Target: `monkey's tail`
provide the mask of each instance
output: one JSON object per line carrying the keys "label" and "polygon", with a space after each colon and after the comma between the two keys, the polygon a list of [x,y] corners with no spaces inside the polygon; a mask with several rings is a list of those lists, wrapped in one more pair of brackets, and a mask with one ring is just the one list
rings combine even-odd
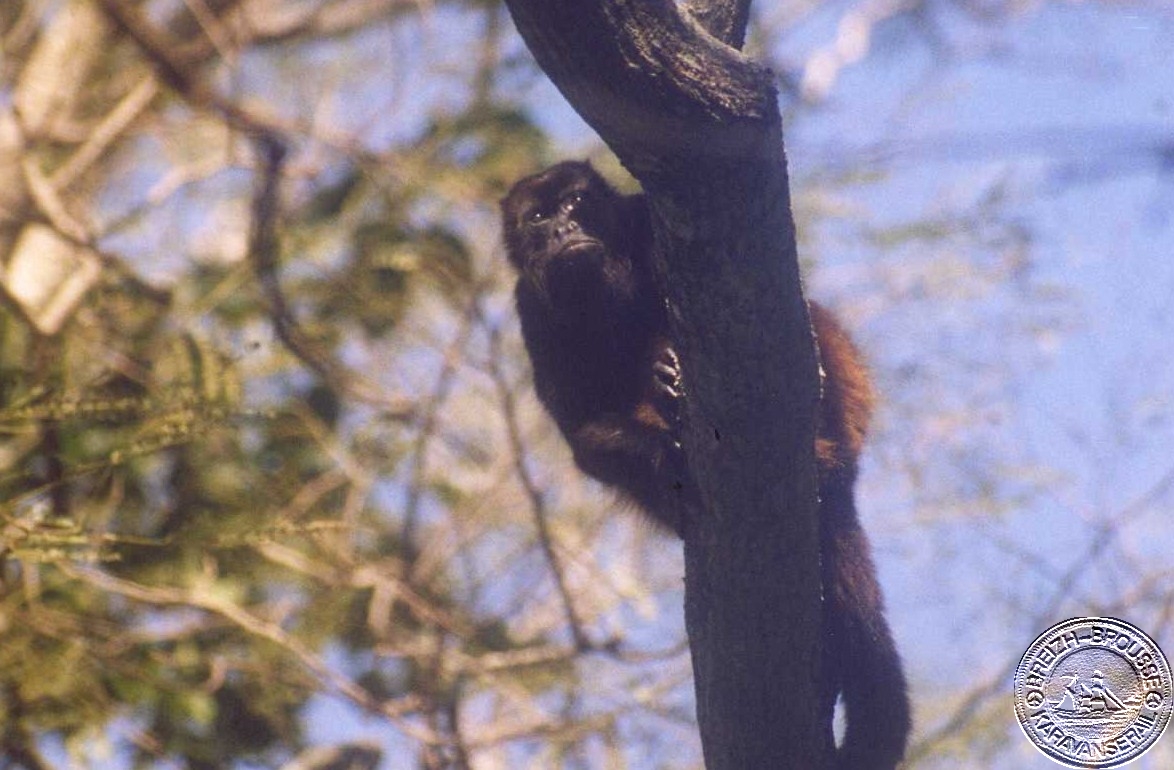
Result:
{"label": "monkey's tail", "polygon": [[836,754],[836,770],[893,770],[903,758],[911,721],[906,683],[900,659],[885,617],[883,602],[869,543],[857,517],[850,478],[825,485],[822,491],[821,516],[825,627],[824,668],[830,698],[827,702],[830,711],[838,689],[842,695],[846,713],[845,736]]}

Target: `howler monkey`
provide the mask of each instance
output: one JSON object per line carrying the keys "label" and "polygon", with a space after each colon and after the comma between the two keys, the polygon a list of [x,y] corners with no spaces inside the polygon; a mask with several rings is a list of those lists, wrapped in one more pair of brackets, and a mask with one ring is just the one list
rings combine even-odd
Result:
{"label": "howler monkey", "polygon": [[[507,258],[518,271],[515,298],[538,395],[570,445],[577,465],[587,474],[619,490],[654,520],[680,534],[683,527],[681,497],[693,493],[675,426],[681,387],[677,358],[670,343],[664,303],[655,286],[651,266],[652,236],[649,212],[644,195],[620,195],[586,162],[565,162],[517,182],[501,203]],[[828,310],[813,302],[810,307],[824,374],[816,448],[819,478],[822,582],[825,605],[824,708],[829,720],[837,695],[843,694],[848,724],[837,757],[837,770],[891,770],[902,758],[910,720],[904,675],[886,620],[869,544],[857,517],[853,494],[858,458],[871,415],[873,396],[867,373],[853,344]]]}

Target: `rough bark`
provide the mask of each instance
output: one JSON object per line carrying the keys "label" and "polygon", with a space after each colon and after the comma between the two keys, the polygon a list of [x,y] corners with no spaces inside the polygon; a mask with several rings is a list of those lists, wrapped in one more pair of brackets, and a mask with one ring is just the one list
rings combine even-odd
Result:
{"label": "rough bark", "polygon": [[818,379],[812,335],[800,285],[777,98],[772,73],[743,57],[735,47],[743,39],[749,2],[693,2],[682,12],[673,0],[506,0],[520,33],[552,81],[643,185],[653,207],[658,267],[681,356],[687,396],[684,443],[705,509],[690,512],[686,536],[686,618],[693,658],[700,729],[708,770],[731,768],[820,768],[830,761],[816,709],[820,618],[816,497],[813,445]]}

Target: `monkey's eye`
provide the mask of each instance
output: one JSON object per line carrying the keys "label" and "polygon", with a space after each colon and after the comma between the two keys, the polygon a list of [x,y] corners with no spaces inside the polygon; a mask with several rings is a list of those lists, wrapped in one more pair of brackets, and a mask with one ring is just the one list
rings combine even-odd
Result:
{"label": "monkey's eye", "polygon": [[538,224],[549,218],[548,212],[541,208],[537,208],[530,211],[525,217],[525,221],[530,224]]}

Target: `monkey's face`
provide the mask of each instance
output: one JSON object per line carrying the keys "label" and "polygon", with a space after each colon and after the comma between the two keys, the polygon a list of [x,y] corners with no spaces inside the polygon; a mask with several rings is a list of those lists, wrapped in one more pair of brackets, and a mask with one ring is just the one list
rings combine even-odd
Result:
{"label": "monkey's face", "polygon": [[550,301],[560,294],[581,294],[612,283],[619,273],[631,272],[631,264],[625,248],[627,240],[623,200],[587,163],[565,162],[518,182],[502,202],[504,233],[509,258],[525,279]]}

